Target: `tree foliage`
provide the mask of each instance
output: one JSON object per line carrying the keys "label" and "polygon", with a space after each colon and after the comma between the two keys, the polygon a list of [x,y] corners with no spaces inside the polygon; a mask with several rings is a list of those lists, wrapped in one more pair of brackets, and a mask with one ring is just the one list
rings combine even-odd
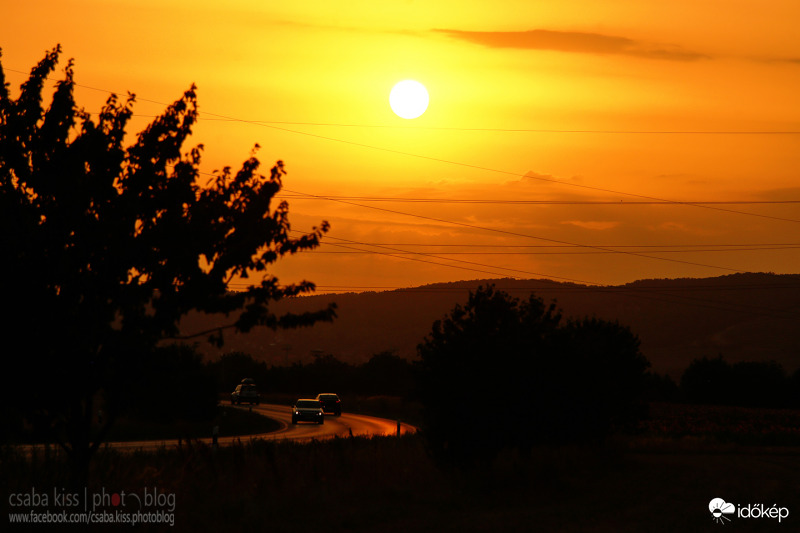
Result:
{"label": "tree foliage", "polygon": [[167,423],[187,421],[211,421],[217,413],[218,405],[218,397],[214,378],[202,360],[202,356],[191,346],[183,344],[173,344],[157,348],[146,356],[151,359],[145,363],[148,369],[147,375],[141,376],[141,382],[135,387],[136,395],[130,398],[131,402],[126,410],[128,414],[137,419]]}
{"label": "tree foliage", "polygon": [[[314,248],[328,228],[327,222],[298,237],[292,237],[286,202],[274,202],[286,171],[281,160],[265,176],[259,173],[260,164],[253,153],[235,173],[228,167],[207,177],[199,170],[203,145],[183,149],[198,116],[196,88],[192,86],[126,146],[126,129],[136,97],[130,93],[124,101],[112,94],[98,114],[92,115],[77,107],[73,97],[75,85],[72,60],[67,63],[63,79],[56,83],[49,105],[44,108],[44,88],[61,55],[57,46],[33,70],[13,99],[0,65],[0,232],[3,254],[0,271],[5,306],[13,315],[2,323],[5,340],[24,347],[13,352],[4,350],[4,389],[59,428],[66,437],[63,446],[83,463],[101,441],[105,430],[93,427],[94,405],[104,395],[110,411],[126,397],[148,372],[148,355],[160,340],[178,336],[178,320],[191,310],[230,316],[227,328],[245,332],[256,326],[278,328],[302,326],[334,318],[334,307],[299,315],[270,313],[270,302],[312,291],[315,285],[307,281],[282,286],[267,267],[283,256]],[[228,291],[229,282],[255,275],[257,280],[241,291]],[[221,328],[210,335],[213,342],[222,343]]]}
{"label": "tree foliage", "polygon": [[387,351],[373,355],[368,361],[359,365],[347,363],[330,354],[317,355],[310,363],[295,362],[287,366],[268,366],[262,361],[257,361],[249,354],[237,352],[222,355],[219,359],[205,363],[209,373],[214,376],[216,391],[229,394],[243,378],[253,378],[262,394],[285,394],[314,396],[322,392],[333,392],[348,396],[400,396],[407,400],[414,388],[412,364],[404,358]]}
{"label": "tree foliage", "polygon": [[617,324],[594,319],[563,322],[554,304],[548,306],[532,294],[528,300],[519,300],[488,286],[471,293],[466,305],[457,305],[446,318],[434,323],[432,331],[418,349],[421,360],[417,368],[419,391],[425,410],[425,433],[433,455],[445,464],[465,466],[490,460],[503,448],[513,447],[527,452],[533,445],[598,441],[613,428],[630,423],[642,414],[640,398],[648,363],[639,351],[639,341],[628,329]]}
{"label": "tree foliage", "polygon": [[748,407],[788,407],[797,405],[793,398],[799,389],[794,384],[791,378],[787,376],[782,366],[773,361],[743,361],[731,364],[721,356],[714,358],[702,358],[693,360],[681,376],[680,386],[684,399],[690,403],[716,405],[732,405]]}

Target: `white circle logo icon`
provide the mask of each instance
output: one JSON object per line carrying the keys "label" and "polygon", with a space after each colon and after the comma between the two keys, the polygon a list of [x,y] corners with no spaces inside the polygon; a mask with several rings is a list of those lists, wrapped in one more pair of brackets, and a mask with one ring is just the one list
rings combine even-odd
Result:
{"label": "white circle logo icon", "polygon": [[715,522],[724,524],[725,522],[731,519],[724,515],[734,514],[736,510],[734,504],[725,502],[722,498],[714,498],[709,503],[709,510],[711,513]]}

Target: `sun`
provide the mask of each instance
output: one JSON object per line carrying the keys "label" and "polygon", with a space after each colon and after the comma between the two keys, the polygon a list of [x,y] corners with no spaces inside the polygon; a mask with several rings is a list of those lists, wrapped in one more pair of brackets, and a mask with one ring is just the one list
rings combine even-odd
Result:
{"label": "sun", "polygon": [[413,119],[419,117],[426,111],[429,101],[429,96],[425,87],[419,82],[412,80],[405,80],[397,83],[392,89],[389,97],[390,105],[395,114],[404,119]]}

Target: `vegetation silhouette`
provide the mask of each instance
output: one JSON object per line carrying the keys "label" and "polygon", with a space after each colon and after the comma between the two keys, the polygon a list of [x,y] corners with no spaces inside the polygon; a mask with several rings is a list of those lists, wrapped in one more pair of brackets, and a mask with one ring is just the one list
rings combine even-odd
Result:
{"label": "vegetation silhouette", "polygon": [[[0,239],[3,249],[0,276],[6,307],[14,312],[1,323],[4,339],[17,339],[21,350],[4,351],[1,388],[14,407],[60,443],[70,456],[77,485],[85,485],[89,461],[118,415],[147,386],[160,364],[154,348],[160,340],[179,337],[178,320],[191,310],[228,315],[229,322],[203,334],[221,345],[224,330],[247,331],[254,327],[291,328],[334,319],[336,306],[295,314],[277,315],[270,311],[271,302],[313,291],[312,282],[283,285],[266,271],[280,257],[315,248],[328,228],[327,221],[299,238],[291,238],[287,203],[272,204],[286,171],[281,160],[263,177],[255,150],[236,173],[226,166],[203,184],[199,168],[203,145],[183,150],[198,115],[196,90],[193,86],[125,146],[126,126],[133,113],[134,94],[122,101],[112,94],[95,117],[75,106],[73,64],[70,59],[46,109],[43,105],[45,83],[55,68],[62,49],[55,47],[34,67],[16,99],[12,98],[0,65]],[[256,273],[260,279],[243,291],[229,292],[227,282]]]}
{"label": "vegetation silhouette", "polygon": [[201,355],[189,345],[172,345],[158,348],[145,355],[145,364],[148,370],[147,374],[140,377],[140,382],[134,384],[133,393],[128,397],[118,401],[128,401],[125,411],[131,415],[140,419],[165,423],[174,423],[180,421],[211,421],[217,413],[218,397],[213,376],[207,366],[203,364]]}
{"label": "vegetation silhouette", "polygon": [[264,362],[255,360],[251,355],[234,351],[206,364],[207,371],[214,379],[216,390],[222,393],[230,393],[243,377],[253,378],[262,394],[315,395],[322,392],[330,392],[361,395],[408,396],[413,392],[414,387],[411,362],[388,351],[373,355],[366,363],[355,365],[343,362],[331,354],[319,355],[310,363],[297,362],[288,366],[267,366]]}
{"label": "vegetation silhouette", "polygon": [[694,360],[682,374],[680,384],[682,397],[686,402],[694,404],[725,405],[748,407],[777,408],[800,406],[800,396],[798,386],[800,375],[800,369],[791,377],[787,376],[783,367],[773,361],[768,362],[758,361],[744,361],[731,364],[720,355],[715,358],[703,358]]}
{"label": "vegetation silhouette", "polygon": [[[469,467],[487,465],[503,448],[516,448],[527,454],[533,446],[599,442],[614,428],[633,424],[646,413],[642,399],[648,362],[640,352],[638,340],[629,329],[618,324],[595,319],[563,322],[553,303],[548,306],[532,294],[527,300],[519,300],[489,286],[470,293],[467,303],[455,307],[447,317],[434,323],[430,334],[419,347],[420,360],[417,366],[420,398],[424,407],[424,433],[433,456],[441,465],[449,467]],[[488,420],[500,431],[489,431],[483,424]]]}

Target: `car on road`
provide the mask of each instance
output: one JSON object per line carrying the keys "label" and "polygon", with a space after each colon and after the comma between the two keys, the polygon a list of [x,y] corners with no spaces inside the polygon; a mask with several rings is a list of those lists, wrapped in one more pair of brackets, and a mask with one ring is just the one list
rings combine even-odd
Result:
{"label": "car on road", "polygon": [[300,421],[311,421],[320,424],[324,424],[324,414],[320,402],[315,399],[298,399],[292,407],[292,424],[296,424]]}
{"label": "car on road", "polygon": [[256,404],[257,406],[260,402],[260,395],[254,381],[250,378],[242,379],[242,382],[236,386],[235,390],[231,394],[231,404],[235,405],[245,403]]}
{"label": "car on road", "polygon": [[337,394],[333,393],[321,393],[316,396],[316,400],[320,402],[325,413],[332,413],[336,416],[340,416],[342,411],[341,408],[341,401]]}

